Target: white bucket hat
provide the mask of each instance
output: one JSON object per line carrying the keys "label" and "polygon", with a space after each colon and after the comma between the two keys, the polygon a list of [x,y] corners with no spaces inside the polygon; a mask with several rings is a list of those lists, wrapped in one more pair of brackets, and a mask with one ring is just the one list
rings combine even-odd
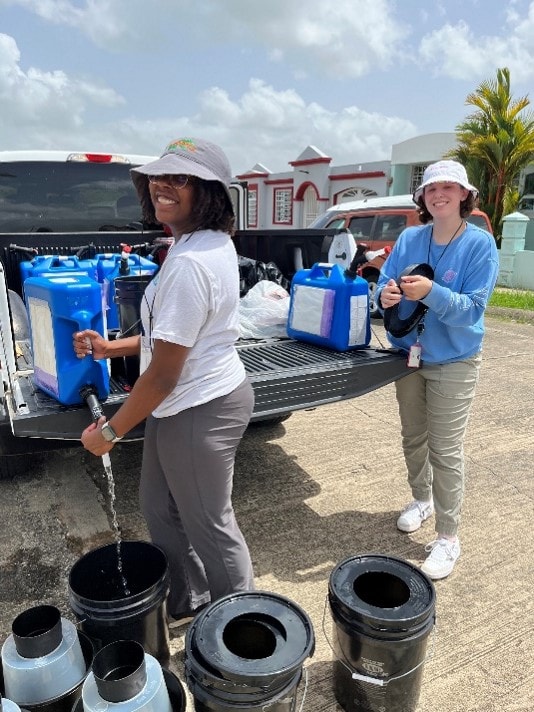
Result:
{"label": "white bucket hat", "polygon": [[229,162],[223,150],[217,145],[205,139],[186,137],[173,140],[165,148],[160,158],[131,170],[131,176],[141,201],[145,218],[152,223],[155,219],[153,209],[148,191],[148,176],[181,173],[197,177],[204,180],[219,182],[223,186],[231,207],[232,201],[229,186],[232,180],[232,175]]}
{"label": "white bucket hat", "polygon": [[413,195],[413,200],[417,203],[427,185],[438,182],[451,182],[460,184],[462,187],[470,191],[476,200],[479,190],[469,183],[466,171],[462,164],[453,160],[441,160],[428,166],[424,171],[422,183],[418,186]]}

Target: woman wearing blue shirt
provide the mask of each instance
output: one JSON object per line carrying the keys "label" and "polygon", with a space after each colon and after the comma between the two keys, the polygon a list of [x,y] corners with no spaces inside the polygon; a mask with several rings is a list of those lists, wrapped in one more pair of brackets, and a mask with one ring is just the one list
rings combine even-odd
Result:
{"label": "woman wearing blue shirt", "polygon": [[442,160],[427,167],[421,184],[414,193],[414,200],[419,206],[422,226],[408,228],[401,234],[384,266],[378,284],[377,300],[385,313],[385,322],[391,344],[405,352],[413,372],[395,383],[401,423],[402,445],[413,499],[400,514],[396,526],[403,532],[414,532],[435,512],[436,538],[426,548],[429,555],[421,568],[432,579],[443,579],[451,573],[460,554],[460,543],[457,535],[464,490],[464,468],[463,441],[480,368],[485,308],[496,282],[498,271],[498,255],[494,238],[487,232],[466,221],[474,207],[478,192],[468,181],[465,168],[456,161]]}

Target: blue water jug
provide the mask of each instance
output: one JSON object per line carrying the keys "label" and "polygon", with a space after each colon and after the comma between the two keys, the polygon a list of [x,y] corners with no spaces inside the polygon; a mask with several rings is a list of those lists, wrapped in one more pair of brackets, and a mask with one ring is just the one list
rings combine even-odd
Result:
{"label": "blue water jug", "polygon": [[115,298],[115,290],[114,281],[117,277],[133,275],[153,275],[160,267],[150,259],[131,253],[126,256],[120,253],[96,254],[95,259],[97,270],[97,279],[103,286],[103,298],[108,330],[120,328],[119,316]]}
{"label": "blue water jug", "polygon": [[345,270],[337,264],[317,263],[310,269],[299,270],[293,277],[290,293],[290,302],[287,333],[291,338],[312,343],[339,351],[366,348],[370,342],[369,288],[366,280],[358,276],[348,276]]}
{"label": "blue water jug", "polygon": [[40,276],[45,277],[72,275],[86,275],[97,282],[97,267],[96,260],[92,259],[79,260],[76,256],[54,255],[38,255],[30,261],[22,261],[20,264],[20,269],[23,288],[27,278]]}
{"label": "blue water jug", "polygon": [[99,400],[104,401],[109,395],[109,375],[106,360],[95,360],[90,356],[78,360],[72,342],[74,332],[90,328],[104,334],[104,323],[100,284],[84,275],[65,275],[49,277],[29,277],[25,282],[26,302],[29,316],[34,368],[34,384],[63,405],[81,404],[83,400],[79,392],[83,386],[91,384],[96,388]]}

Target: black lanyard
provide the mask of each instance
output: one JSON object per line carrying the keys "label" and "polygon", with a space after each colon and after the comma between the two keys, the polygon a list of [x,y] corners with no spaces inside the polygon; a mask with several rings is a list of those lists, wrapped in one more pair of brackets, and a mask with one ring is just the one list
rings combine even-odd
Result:
{"label": "black lanyard", "polygon": [[[449,246],[460,230],[464,224],[464,220],[462,219],[460,224],[455,231],[445,246],[435,265],[433,267],[435,273],[436,273],[437,267],[443,256],[447,250]],[[433,232],[433,227],[432,225],[429,240],[427,260],[427,264],[430,264],[430,255],[432,242]]]}

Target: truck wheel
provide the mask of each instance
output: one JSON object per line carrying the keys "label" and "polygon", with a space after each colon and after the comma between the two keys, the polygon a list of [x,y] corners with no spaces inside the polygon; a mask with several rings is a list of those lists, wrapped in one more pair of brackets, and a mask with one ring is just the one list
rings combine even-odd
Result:
{"label": "truck wheel", "polygon": [[382,316],[376,304],[375,297],[379,275],[377,272],[372,271],[363,275],[367,282],[369,286],[369,305],[370,317],[374,319],[380,319]]}
{"label": "truck wheel", "polygon": [[30,340],[30,329],[28,316],[24,302],[17,292],[10,289],[8,291],[9,306],[11,311],[13,330],[15,340]]}
{"label": "truck wheel", "polygon": [[254,421],[250,424],[256,427],[260,427],[264,426],[271,427],[281,423],[287,420],[293,413],[286,413],[281,415],[276,416],[268,417],[264,419]]}

